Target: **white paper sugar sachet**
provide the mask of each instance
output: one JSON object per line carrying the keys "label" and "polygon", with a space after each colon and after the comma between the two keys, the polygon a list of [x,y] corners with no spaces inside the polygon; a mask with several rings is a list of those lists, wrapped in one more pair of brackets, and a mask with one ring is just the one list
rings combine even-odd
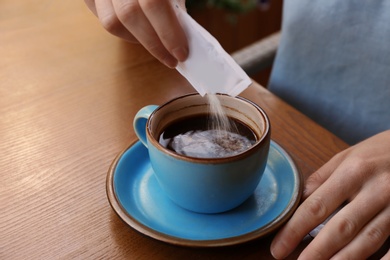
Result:
{"label": "white paper sugar sachet", "polygon": [[174,6],[178,19],[186,34],[189,45],[189,56],[187,60],[183,62],[179,62],[176,68],[192,85],[196,89],[199,94],[203,96],[207,93],[211,94],[220,93],[227,94],[231,96],[237,96],[253,82],[243,70],[222,47],[217,40],[200,25],[181,8],[176,3]]}

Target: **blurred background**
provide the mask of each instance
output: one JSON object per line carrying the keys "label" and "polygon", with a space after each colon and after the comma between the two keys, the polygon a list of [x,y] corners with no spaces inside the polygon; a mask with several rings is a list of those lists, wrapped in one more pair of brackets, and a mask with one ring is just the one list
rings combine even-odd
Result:
{"label": "blurred background", "polygon": [[[191,16],[217,39],[225,50],[229,53],[236,51],[273,33],[279,31],[281,27],[282,11],[282,0],[187,0],[186,4],[188,12]],[[267,86],[268,80],[271,70],[270,68],[250,76],[263,86]]]}

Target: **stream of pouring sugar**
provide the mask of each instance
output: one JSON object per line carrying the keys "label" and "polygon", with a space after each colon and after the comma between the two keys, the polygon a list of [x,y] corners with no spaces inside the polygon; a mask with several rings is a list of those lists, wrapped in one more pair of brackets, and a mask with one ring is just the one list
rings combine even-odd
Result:
{"label": "stream of pouring sugar", "polygon": [[224,108],[221,104],[220,100],[219,100],[217,95],[213,94],[206,94],[206,96],[208,100],[210,108],[210,113],[211,115],[209,123],[209,128],[212,129],[217,130],[218,135],[220,138],[222,134],[227,132],[238,133],[238,130],[235,124],[230,120],[229,119]]}

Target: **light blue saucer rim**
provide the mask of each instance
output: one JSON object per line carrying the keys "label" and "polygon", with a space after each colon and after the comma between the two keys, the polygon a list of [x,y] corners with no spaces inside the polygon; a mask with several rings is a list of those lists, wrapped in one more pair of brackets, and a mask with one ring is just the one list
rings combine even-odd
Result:
{"label": "light blue saucer rim", "polygon": [[149,227],[136,219],[122,206],[118,197],[115,191],[114,177],[118,163],[126,152],[138,143],[140,142],[137,140],[132,143],[120,153],[117,156],[112,163],[109,169],[106,181],[106,191],[109,202],[114,211],[126,224],[143,234],[152,238],[168,243],[181,246],[198,247],[217,247],[234,245],[244,243],[267,235],[277,229],[289,219],[297,207],[302,194],[302,177],[294,162],[287,152],[278,144],[272,140],[271,142],[271,146],[280,153],[291,167],[294,180],[294,193],[283,211],[278,215],[269,223],[257,229],[242,235],[218,239],[206,240],[195,240],[169,235]]}

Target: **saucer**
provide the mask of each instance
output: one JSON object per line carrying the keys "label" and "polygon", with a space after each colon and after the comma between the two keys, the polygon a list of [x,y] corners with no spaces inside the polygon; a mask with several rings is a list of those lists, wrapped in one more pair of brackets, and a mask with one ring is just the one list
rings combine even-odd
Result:
{"label": "saucer", "polygon": [[284,149],[272,140],[266,168],[262,178],[253,195],[246,201],[235,209],[223,213],[213,214],[202,214],[189,211],[178,206],[168,198],[160,188],[151,167],[147,150],[141,142],[137,141],[131,145],[117,156],[109,169],[106,186],[108,199],[113,209],[122,220],[136,230],[148,236],[158,240],[177,245],[196,247],[212,247],[233,245],[242,243],[265,236],[279,227],[290,217],[298,205],[302,192],[302,182],[300,174],[291,158]]}

